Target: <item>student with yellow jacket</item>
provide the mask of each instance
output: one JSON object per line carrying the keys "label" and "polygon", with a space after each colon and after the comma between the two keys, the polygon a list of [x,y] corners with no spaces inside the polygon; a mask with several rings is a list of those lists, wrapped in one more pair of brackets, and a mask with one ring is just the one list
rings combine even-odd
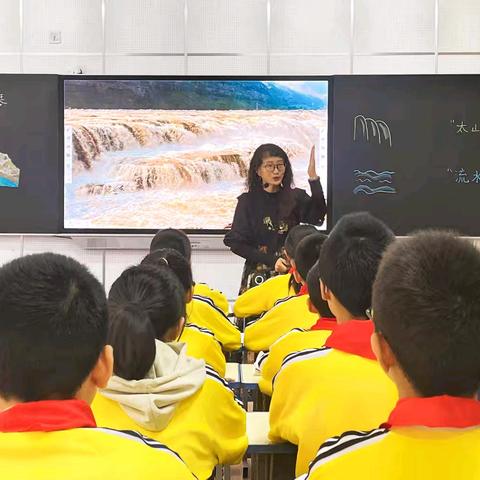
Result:
{"label": "student with yellow jacket", "polygon": [[[326,301],[321,298],[319,286],[320,279],[318,262],[308,271],[306,284],[308,289],[309,307],[312,312],[320,315],[316,323],[309,329],[296,328],[285,334],[272,344],[268,352],[263,355],[259,354],[256,362],[261,373],[259,381],[259,387],[263,394],[272,396],[272,380],[280,369],[285,357],[293,352],[308,348],[318,348],[323,346],[337,324],[330,310]],[[299,273],[304,276],[312,261],[316,261],[324,238],[311,235],[300,243],[299,251],[305,241],[305,255],[298,256],[297,267]]]}
{"label": "student with yellow jacket", "polygon": [[184,291],[178,279],[168,266],[139,265],[126,270],[113,285],[109,294],[110,329],[109,334],[115,357],[114,375],[106,387],[96,396],[93,406],[99,424],[109,427],[139,430],[158,441],[166,443],[181,456],[199,480],[209,479],[216,464],[234,464],[240,462],[247,447],[245,412],[224,380],[203,361],[186,356],[186,345],[174,341],[181,335],[185,319],[185,302]]}
{"label": "student with yellow jacket", "polygon": [[[318,232],[312,227],[314,232],[303,236],[302,240],[297,243],[295,250],[295,259],[292,259],[293,273],[296,283],[301,286],[297,295],[278,301],[274,307],[245,329],[244,341],[246,349],[254,351],[268,350],[273,343],[292,329],[309,329],[318,319],[318,313],[310,308],[306,279],[308,271],[317,260],[319,251],[327,235]],[[308,227],[303,224],[294,228]]]}
{"label": "student with yellow jacket", "polygon": [[337,321],[337,325],[323,347],[309,348],[291,353],[285,358],[279,371],[273,379],[273,393],[270,408],[270,438],[274,441],[287,441],[298,445],[296,472],[300,475],[306,472],[320,444],[337,433],[350,429],[360,430],[381,422],[394,406],[397,396],[393,383],[384,375],[371,348],[370,339],[374,326],[367,316],[366,310],[370,308],[372,285],[384,250],[394,238],[393,234],[381,221],[366,213],[347,214],[339,220],[322,247],[319,259],[321,278],[320,289]]}
{"label": "student with yellow jacket", "polygon": [[90,406],[98,388],[104,388],[111,377],[113,362],[112,348],[107,343],[108,314],[105,294],[102,286],[85,267],[72,259],[61,255],[45,253],[21,257],[0,268],[0,419],[0,470],[2,478],[12,480],[92,480],[140,478],[146,480],[166,479],[193,480],[193,476],[178,454],[163,444],[136,432],[102,428],[96,421]]}
{"label": "student with yellow jacket", "polygon": [[[201,329],[205,333],[207,329],[214,334],[210,341],[190,332],[182,341],[189,343],[189,354],[198,358],[204,358],[208,364],[215,367],[219,373],[225,369],[225,365],[220,365],[221,361],[218,351],[219,347],[224,350],[237,350],[241,347],[240,338],[240,332],[210,298],[193,295],[193,280],[191,266],[186,258],[173,249],[166,248],[157,250],[149,254],[142,260],[142,264],[167,265],[173,270],[179,279],[186,293],[186,315],[187,325],[192,325]],[[199,345],[195,348],[189,342],[194,340],[199,339],[206,348],[201,350]],[[200,356],[202,350],[207,356]]]}
{"label": "student with yellow jacket", "polygon": [[256,317],[271,309],[278,300],[298,294],[301,286],[296,280],[293,273],[295,269],[295,251],[297,246],[302,239],[311,234],[317,232],[316,228],[313,225],[304,224],[294,226],[289,232],[285,241],[284,250],[284,254],[287,265],[291,267],[290,272],[278,275],[270,278],[264,282],[247,290],[238,297],[234,304],[233,310],[236,318],[249,317]]}
{"label": "student with yellow jacket", "polygon": [[[159,249],[170,248],[175,250],[188,260],[187,261],[191,264],[191,256],[192,250],[190,241],[187,235],[181,230],[170,228],[159,230],[153,238],[150,245],[150,254]],[[227,299],[223,293],[217,290],[212,289],[205,283],[194,283],[194,295],[197,295],[211,299],[218,308],[227,316],[229,312],[229,304]]]}
{"label": "student with yellow jacket", "polygon": [[372,344],[383,370],[395,382],[400,399],[390,413],[381,420],[382,424],[372,424],[367,431],[348,431],[325,441],[310,466],[307,480],[373,480],[396,479],[421,480],[425,479],[466,480],[480,478],[480,403],[478,399],[480,361],[478,353],[480,349],[479,321],[480,307],[480,253],[471,242],[444,232],[422,232],[391,246],[383,257],[373,290],[372,310],[375,329]]}

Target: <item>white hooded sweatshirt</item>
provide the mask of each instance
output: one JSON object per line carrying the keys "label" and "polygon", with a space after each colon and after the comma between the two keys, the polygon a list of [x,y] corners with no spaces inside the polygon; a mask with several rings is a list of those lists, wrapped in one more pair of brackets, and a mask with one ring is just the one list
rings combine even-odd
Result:
{"label": "white hooded sweatshirt", "polygon": [[161,431],[168,425],[179,403],[197,392],[202,386],[206,378],[205,361],[186,356],[186,343],[166,343],[156,340],[156,356],[152,366],[144,379],[140,380],[126,380],[115,375],[111,378],[106,388],[101,391],[102,395],[120,404],[122,408],[131,419],[144,428],[153,431]]}

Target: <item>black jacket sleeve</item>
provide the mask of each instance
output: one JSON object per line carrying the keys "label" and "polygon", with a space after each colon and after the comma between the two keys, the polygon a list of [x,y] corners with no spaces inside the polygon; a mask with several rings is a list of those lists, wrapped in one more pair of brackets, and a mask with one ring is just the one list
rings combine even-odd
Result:
{"label": "black jacket sleeve", "polygon": [[248,212],[247,197],[243,195],[239,197],[232,224],[231,229],[224,237],[224,244],[230,248],[232,252],[246,259],[248,263],[255,264],[264,264],[272,268],[274,267],[276,260],[275,255],[271,254],[263,253],[259,250],[254,238],[253,232],[253,228],[250,224],[248,216]]}
{"label": "black jacket sleeve", "polygon": [[317,225],[321,225],[324,221],[327,210],[325,199],[320,179],[315,180],[309,180],[312,195],[311,197],[302,189],[298,199],[300,212],[300,223],[307,223]]}

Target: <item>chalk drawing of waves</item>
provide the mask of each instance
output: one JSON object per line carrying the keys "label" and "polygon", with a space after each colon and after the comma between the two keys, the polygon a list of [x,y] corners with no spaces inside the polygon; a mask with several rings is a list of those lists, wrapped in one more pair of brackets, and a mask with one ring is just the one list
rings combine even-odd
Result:
{"label": "chalk drawing of waves", "polygon": [[396,172],[390,171],[377,172],[373,170],[362,171],[358,170],[354,170],[354,174],[358,181],[377,181],[381,183],[392,183],[392,177]]}
{"label": "chalk drawing of waves", "polygon": [[389,194],[394,194],[396,193],[396,189],[389,186],[384,186],[373,188],[372,188],[367,185],[358,185],[353,191],[354,194],[360,194],[373,195],[382,193]]}

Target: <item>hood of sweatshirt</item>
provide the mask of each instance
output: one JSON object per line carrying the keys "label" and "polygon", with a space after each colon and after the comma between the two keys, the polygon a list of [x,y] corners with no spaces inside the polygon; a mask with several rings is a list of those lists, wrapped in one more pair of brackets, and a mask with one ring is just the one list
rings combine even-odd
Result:
{"label": "hood of sweatshirt", "polygon": [[128,416],[143,428],[153,431],[161,431],[168,425],[179,403],[195,394],[202,386],[206,378],[205,361],[186,356],[186,343],[165,343],[156,340],[156,356],[152,366],[144,379],[138,380],[126,380],[115,375],[111,378],[106,388],[101,391],[102,395],[119,403]]}

